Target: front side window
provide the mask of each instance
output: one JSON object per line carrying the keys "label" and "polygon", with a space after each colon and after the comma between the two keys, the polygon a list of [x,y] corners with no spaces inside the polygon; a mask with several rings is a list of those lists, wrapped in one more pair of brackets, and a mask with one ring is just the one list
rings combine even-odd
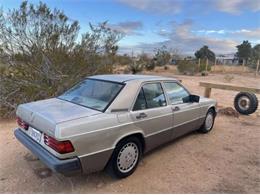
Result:
{"label": "front side window", "polygon": [[175,104],[184,103],[187,98],[188,98],[189,94],[182,86],[175,82],[165,82],[164,84],[167,95],[169,98],[171,104]]}
{"label": "front side window", "polygon": [[160,83],[150,83],[143,85],[143,86],[140,91],[134,106],[133,110],[141,110],[149,108],[154,108],[159,107],[166,106],[166,101],[164,93]]}
{"label": "front side window", "polygon": [[78,84],[69,90],[59,97],[61,99],[77,104],[90,108],[97,110],[102,111],[111,103],[122,88],[123,84],[106,81],[97,80],[91,79],[86,79],[86,80]]}

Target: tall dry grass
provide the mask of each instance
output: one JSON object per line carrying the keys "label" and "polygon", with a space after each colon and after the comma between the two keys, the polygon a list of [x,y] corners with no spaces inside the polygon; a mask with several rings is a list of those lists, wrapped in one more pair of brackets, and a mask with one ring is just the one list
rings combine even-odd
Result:
{"label": "tall dry grass", "polygon": [[212,66],[211,72],[214,73],[232,73],[236,74],[243,73],[249,73],[254,71],[250,68],[245,66],[246,67],[241,66],[237,66],[223,65],[215,65],[217,66]]}
{"label": "tall dry grass", "polygon": [[[248,67],[238,66],[222,65],[218,65],[214,66],[214,64],[211,69],[210,73],[219,73],[234,74],[253,73],[256,71]],[[165,66],[156,66],[154,70],[148,71],[149,70],[144,70],[141,72],[145,74],[162,73],[167,73],[176,74],[174,75],[180,74],[178,70],[176,65],[166,65],[167,67],[167,69],[165,69]],[[128,69],[127,71],[127,66],[119,66],[119,65],[114,67],[114,73],[117,74],[131,73]]]}

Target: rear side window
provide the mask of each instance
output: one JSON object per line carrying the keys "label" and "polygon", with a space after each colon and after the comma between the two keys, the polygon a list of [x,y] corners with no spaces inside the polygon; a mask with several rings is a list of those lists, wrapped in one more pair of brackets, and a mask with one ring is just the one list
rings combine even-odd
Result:
{"label": "rear side window", "polygon": [[169,98],[171,104],[177,104],[186,102],[184,100],[188,98],[189,94],[182,86],[175,82],[165,82],[164,84],[166,93]]}
{"label": "rear side window", "polygon": [[148,83],[150,84],[145,84],[141,89],[135,103],[133,110],[141,110],[149,108],[154,108],[159,107],[166,106],[166,102],[165,95],[164,95],[162,87],[160,83]]}
{"label": "rear side window", "polygon": [[133,110],[142,110],[147,108],[146,103],[145,97],[144,94],[143,89],[141,89],[139,94],[136,100]]}

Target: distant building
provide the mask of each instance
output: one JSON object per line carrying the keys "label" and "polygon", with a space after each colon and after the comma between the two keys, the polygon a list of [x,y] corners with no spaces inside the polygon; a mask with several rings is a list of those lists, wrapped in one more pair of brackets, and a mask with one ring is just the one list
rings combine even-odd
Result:
{"label": "distant building", "polygon": [[174,57],[170,60],[170,64],[175,65],[177,65],[179,61],[185,60],[188,61],[196,61],[196,58],[192,56],[178,55],[180,56],[176,56]]}
{"label": "distant building", "polygon": [[[235,54],[231,53],[232,54],[222,54],[216,55],[216,64],[223,65],[237,65],[241,64],[241,63],[237,57],[236,58]],[[174,65],[179,64],[177,63],[181,60],[191,61],[197,63],[198,63],[196,58],[193,56],[180,56],[177,58],[172,58],[170,61],[170,63]],[[214,63],[213,61],[212,63]]]}
{"label": "distant building", "polygon": [[234,55],[236,54],[219,54],[221,55],[216,55],[217,64],[230,65],[238,65],[239,63],[239,59]]}

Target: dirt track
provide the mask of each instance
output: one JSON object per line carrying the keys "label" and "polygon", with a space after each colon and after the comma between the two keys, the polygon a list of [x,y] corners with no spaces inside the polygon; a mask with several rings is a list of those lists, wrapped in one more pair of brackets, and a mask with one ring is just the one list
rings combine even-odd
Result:
{"label": "dirt track", "polygon": [[[0,193],[260,193],[260,114],[258,108],[258,112],[250,116],[240,116],[239,118],[223,116],[218,116],[213,131],[209,134],[203,134],[193,133],[172,142],[151,152],[144,157],[139,167],[133,175],[123,180],[115,180],[103,172],[85,176],[76,176],[67,178],[59,174],[49,173],[43,164],[32,156],[27,149],[15,140],[12,130],[16,125],[14,121],[0,121]],[[198,81],[202,80],[206,80],[223,82],[223,75],[218,74],[214,76],[202,77],[197,77],[179,76],[183,83],[195,93],[203,95],[203,88],[198,87]],[[219,101],[219,106],[232,106],[232,102],[236,92],[213,90],[211,95]],[[260,78],[256,79],[251,76],[242,76],[234,75],[234,83],[239,82],[247,86],[254,85],[260,85]],[[163,75],[169,75],[166,71]]]}

